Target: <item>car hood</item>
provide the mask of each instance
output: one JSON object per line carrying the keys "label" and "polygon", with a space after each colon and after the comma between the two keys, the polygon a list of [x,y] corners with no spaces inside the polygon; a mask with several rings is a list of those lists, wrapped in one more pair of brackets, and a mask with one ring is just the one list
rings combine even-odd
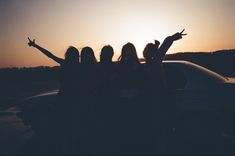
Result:
{"label": "car hood", "polygon": [[26,100],[31,99],[44,96],[57,95],[57,94],[59,90],[57,89],[55,90],[54,90],[42,93],[34,95],[35,96],[31,96],[24,99]]}

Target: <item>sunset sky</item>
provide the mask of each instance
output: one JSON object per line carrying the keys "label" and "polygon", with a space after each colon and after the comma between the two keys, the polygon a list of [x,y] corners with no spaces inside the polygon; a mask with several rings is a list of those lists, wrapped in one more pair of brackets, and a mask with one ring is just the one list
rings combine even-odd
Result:
{"label": "sunset sky", "polygon": [[37,43],[52,52],[59,57],[63,57],[68,46],[72,45],[80,49],[85,46],[92,46],[98,58],[102,46],[109,44],[114,47],[115,53],[114,61],[120,53],[120,50],[124,43],[130,42],[134,43],[137,49],[139,57],[142,57],[142,53],[144,46],[149,42],[153,42],[155,38],[161,42],[168,36],[180,31],[184,28],[187,35],[182,40],[175,42],[168,53],[194,51],[213,51],[223,49],[235,49],[235,0],[138,0],[0,0],[0,67],[12,67],[51,66],[58,65],[35,49],[28,47],[27,42],[27,37],[35,38]]}

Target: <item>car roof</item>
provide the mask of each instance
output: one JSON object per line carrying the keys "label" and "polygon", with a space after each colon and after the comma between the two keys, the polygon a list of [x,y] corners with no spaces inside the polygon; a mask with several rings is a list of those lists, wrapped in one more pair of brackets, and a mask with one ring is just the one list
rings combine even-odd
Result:
{"label": "car roof", "polygon": [[187,61],[175,60],[171,60],[173,61],[163,61],[163,64],[166,65],[172,65],[181,69],[185,74],[189,74],[190,75],[195,76],[195,78],[200,77],[204,77],[202,78],[218,82],[223,82],[227,81],[227,78],[215,72],[197,64]]}

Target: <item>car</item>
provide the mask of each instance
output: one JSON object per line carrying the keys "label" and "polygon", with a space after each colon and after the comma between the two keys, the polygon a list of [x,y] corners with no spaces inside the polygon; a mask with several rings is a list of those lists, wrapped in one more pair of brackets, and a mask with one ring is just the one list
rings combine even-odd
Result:
{"label": "car", "polygon": [[182,112],[192,110],[202,110],[215,113],[220,114],[222,108],[228,107],[226,108],[232,109],[235,101],[234,95],[235,87],[235,78],[231,78],[225,77],[208,69],[193,63],[186,61],[165,61],[164,64],[165,76],[170,92],[171,90],[171,95],[175,97],[177,111]]}
{"label": "car", "polygon": [[[217,124],[221,123],[225,127],[222,129],[233,129],[235,126],[233,123],[235,116],[233,112],[235,111],[235,95],[234,97],[235,89],[235,78],[225,77],[206,68],[188,61],[179,61],[174,60],[170,61],[163,61],[163,65],[165,74],[165,79],[171,95],[172,97],[173,112],[177,118],[181,121],[188,118],[197,118],[204,122],[209,119]],[[40,105],[51,104],[56,101],[56,97],[58,90],[54,90],[49,92],[48,92],[29,97],[23,100],[21,107],[28,105],[28,106],[32,107]]]}
{"label": "car", "polygon": [[[181,143],[184,142],[181,151],[186,149],[191,144],[192,140],[198,140],[202,146],[208,147],[208,144],[218,142],[222,143],[219,145],[221,148],[223,142],[221,138],[221,135],[232,138],[235,133],[235,123],[234,125],[235,116],[234,112],[235,108],[235,99],[234,95],[235,91],[235,78],[225,77],[219,74],[201,66],[187,61],[164,61],[164,66],[165,76],[170,92],[172,96],[172,103],[173,107],[172,110],[174,120],[173,121],[174,124],[173,129],[177,140],[181,140]],[[184,154],[190,151],[186,150]],[[203,141],[206,144],[202,144]],[[192,150],[192,147],[188,148]]]}
{"label": "car", "polygon": [[[224,143],[224,138],[228,138],[233,140],[235,132],[235,126],[234,122],[235,116],[235,95],[234,97],[235,89],[235,78],[225,77],[199,65],[186,61],[179,61],[173,60],[171,61],[163,61],[165,76],[171,99],[171,103],[172,107],[170,112],[171,114],[171,129],[173,136],[170,142],[171,142],[170,148],[173,154],[187,154],[192,151],[192,146],[197,152],[199,147],[194,145],[197,144],[201,144],[200,148],[204,146],[208,147],[216,142],[219,147]],[[30,125],[32,129],[36,134],[45,135],[48,129],[43,127],[43,125],[50,125],[47,119],[49,116],[54,110],[54,104],[56,101],[58,90],[53,90],[51,91],[39,94],[23,99],[16,109],[22,112],[28,112],[30,114],[30,118],[26,116],[21,115],[25,113],[19,113],[18,115],[23,121],[25,125]],[[210,147],[215,149],[215,145]],[[191,144],[192,140],[195,144]],[[37,121],[35,125],[35,120]]]}

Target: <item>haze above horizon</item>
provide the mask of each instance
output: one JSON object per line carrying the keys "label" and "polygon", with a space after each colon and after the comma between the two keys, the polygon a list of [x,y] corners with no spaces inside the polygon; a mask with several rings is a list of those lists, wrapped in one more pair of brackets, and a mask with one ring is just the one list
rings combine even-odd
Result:
{"label": "haze above horizon", "polygon": [[163,1],[159,0],[39,0],[8,0],[4,1],[0,1],[0,17],[1,21],[0,26],[0,67],[10,67],[51,66],[58,65],[35,49],[28,47],[27,42],[27,37],[35,38],[37,43],[50,51],[56,55],[62,58],[68,46],[72,45],[80,49],[85,46],[89,46],[93,48],[98,59],[102,46],[109,44],[114,47],[115,53],[114,61],[119,56],[121,48],[125,43],[130,42],[134,43],[137,49],[139,57],[142,57],[142,52],[144,47],[147,43],[152,42],[156,39],[161,42],[168,36],[180,31],[184,28],[187,35],[182,40],[178,41],[170,48],[169,53],[189,51],[213,51],[223,49],[235,49],[235,17],[235,0],[167,0]]}

